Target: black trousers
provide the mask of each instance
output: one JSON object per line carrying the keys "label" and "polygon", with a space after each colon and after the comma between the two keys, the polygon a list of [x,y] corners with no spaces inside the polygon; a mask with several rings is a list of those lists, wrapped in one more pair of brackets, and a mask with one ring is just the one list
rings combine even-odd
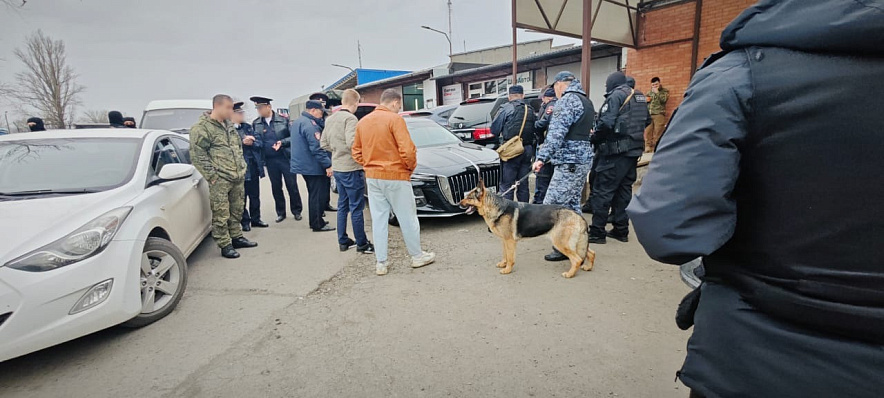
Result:
{"label": "black trousers", "polygon": [[535,204],[543,204],[544,199],[554,172],[555,166],[551,163],[546,163],[536,175],[534,197],[532,203]]}
{"label": "black trousers", "polygon": [[243,213],[242,222],[244,226],[251,223],[253,221],[261,221],[260,206],[260,181],[257,176],[245,181],[244,185],[245,195],[245,205]]}
{"label": "black trousers", "polygon": [[275,204],[275,209],[278,216],[286,216],[286,204],[285,195],[283,191],[283,183],[288,192],[290,208],[293,214],[301,214],[303,206],[297,182],[296,175],[291,172],[290,160],[283,156],[275,156],[266,158],[267,175],[271,183],[271,189]]}
{"label": "black trousers", "polygon": [[592,187],[591,204],[593,212],[592,223],[589,235],[601,237],[606,235],[605,227],[609,213],[612,213],[613,232],[619,235],[628,235],[628,217],[626,209],[632,197],[632,186],[636,180],[637,156],[617,156],[600,157],[596,169]]}
{"label": "black trousers", "polygon": [[328,203],[330,196],[330,178],[324,175],[303,175],[308,189],[308,203],[309,225],[311,229],[316,230],[321,229],[326,224],[322,217],[322,214]]}
{"label": "black trousers", "polygon": [[[530,172],[532,163],[535,154],[533,145],[524,145],[524,153],[507,161],[501,161],[501,172],[499,192],[504,192],[510,189],[515,182],[520,178],[525,177]],[[521,181],[515,192],[508,193],[503,197],[512,201],[515,196],[517,202],[529,203],[529,185],[527,179]]]}

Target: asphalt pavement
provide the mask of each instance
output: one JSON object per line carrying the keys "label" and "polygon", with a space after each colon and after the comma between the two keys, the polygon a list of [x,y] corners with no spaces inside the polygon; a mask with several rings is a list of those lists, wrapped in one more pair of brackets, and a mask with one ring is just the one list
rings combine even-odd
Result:
{"label": "asphalt pavement", "polygon": [[[673,379],[683,360],[687,333],[676,329],[673,318],[676,305],[688,289],[679,280],[677,268],[650,261],[636,241],[593,246],[598,255],[594,270],[569,280],[560,276],[568,264],[542,261],[551,246],[546,237],[519,242],[514,273],[501,276],[495,266],[501,256],[501,245],[477,215],[444,219],[421,219],[424,248],[438,253],[436,264],[412,270],[397,228],[391,227],[391,264],[388,276],[374,276],[374,256],[338,251],[335,232],[311,233],[305,220],[274,223],[269,183],[262,181],[262,211],[271,228],[254,229],[245,236],[260,243],[256,249],[243,249],[240,260],[224,260],[209,237],[189,259],[189,286],[177,309],[163,320],[142,329],[113,328],[0,364],[0,396],[5,397],[613,397],[686,397],[687,389]],[[306,207],[306,191],[302,180],[301,190]],[[334,226],[335,214],[327,215]],[[366,209],[367,230],[371,222]]]}

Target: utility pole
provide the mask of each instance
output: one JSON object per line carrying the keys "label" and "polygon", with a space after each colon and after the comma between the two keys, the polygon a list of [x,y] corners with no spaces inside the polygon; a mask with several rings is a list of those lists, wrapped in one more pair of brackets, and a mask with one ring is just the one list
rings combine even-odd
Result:
{"label": "utility pole", "polygon": [[4,115],[6,122],[7,127],[7,131],[10,135],[12,132],[8,118],[8,111],[4,111]]}
{"label": "utility pole", "polygon": [[448,36],[449,38],[453,37],[452,32],[452,4],[451,0],[448,0],[447,4],[448,6]]}
{"label": "utility pole", "polygon": [[361,44],[359,40],[357,40],[358,59],[359,63],[359,68],[362,68],[362,57]]}

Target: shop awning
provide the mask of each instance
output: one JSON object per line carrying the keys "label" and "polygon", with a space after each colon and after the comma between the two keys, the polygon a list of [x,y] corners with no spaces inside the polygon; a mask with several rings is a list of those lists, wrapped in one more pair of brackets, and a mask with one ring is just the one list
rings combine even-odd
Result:
{"label": "shop awning", "polygon": [[584,0],[515,0],[515,27],[576,38],[583,38],[584,15],[591,16],[592,22],[591,39],[596,41],[623,47],[635,48],[637,43],[637,6],[640,0],[591,0],[591,10],[584,10]]}

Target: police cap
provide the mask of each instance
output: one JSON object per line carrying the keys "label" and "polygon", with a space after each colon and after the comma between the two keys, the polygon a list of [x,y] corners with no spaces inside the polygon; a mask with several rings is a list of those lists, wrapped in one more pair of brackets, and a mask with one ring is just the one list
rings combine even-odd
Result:
{"label": "police cap", "polygon": [[327,103],[329,101],[329,97],[325,94],[320,92],[316,92],[318,93],[311,94],[309,98],[308,99],[310,100],[314,100],[323,102]]}
{"label": "police cap", "polygon": [[317,109],[324,110],[323,104],[320,101],[316,100],[308,100],[306,103],[306,109]]}
{"label": "police cap", "polygon": [[576,76],[572,73],[568,71],[562,71],[557,74],[556,74],[554,78],[554,82],[571,81],[576,80]]}
{"label": "police cap", "polygon": [[556,97],[556,94],[554,88],[550,87],[544,92],[543,96],[546,97]]}
{"label": "police cap", "polygon": [[244,102],[240,101],[241,102],[236,102],[233,104],[233,108],[234,112],[245,112],[243,108]]}
{"label": "police cap", "polygon": [[270,105],[272,99],[264,97],[258,96],[254,96],[249,99],[257,105]]}

